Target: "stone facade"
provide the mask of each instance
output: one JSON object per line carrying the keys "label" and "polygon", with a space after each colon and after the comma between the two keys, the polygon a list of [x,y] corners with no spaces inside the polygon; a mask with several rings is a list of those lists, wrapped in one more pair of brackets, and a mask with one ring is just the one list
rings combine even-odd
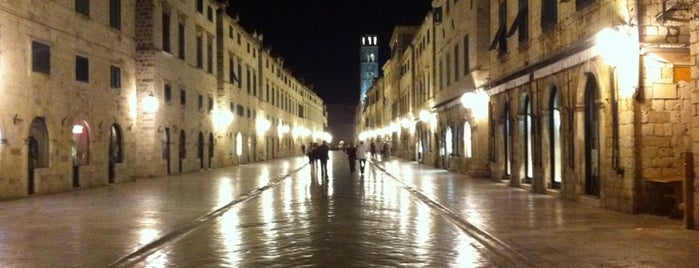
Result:
{"label": "stone facade", "polygon": [[[624,2],[607,0],[546,1],[533,0],[467,1],[441,0],[433,2],[434,9],[416,32],[411,49],[394,54],[384,68],[402,61],[412,68],[412,89],[407,93],[386,90],[409,82],[383,78],[384,99],[402,108],[403,94],[413,94],[405,108],[390,111],[390,121],[381,125],[360,125],[361,137],[377,140],[376,129],[398,133],[417,133],[401,143],[417,145],[415,151],[401,155],[427,164],[505,182],[510,185],[628,213],[649,213],[668,200],[657,200],[668,193],[666,187],[676,183],[658,184],[652,180],[680,180],[687,176],[683,162],[687,153],[693,153],[696,138],[692,134],[696,127],[696,34],[695,9],[689,1],[674,1],[671,8],[659,1]],[[406,120],[415,123],[398,130],[387,126]],[[420,87],[425,75],[434,74],[427,87]],[[384,118],[376,108],[371,118]],[[694,50],[690,57],[690,39]],[[359,111],[370,111],[370,105]],[[672,201],[674,207],[683,201]]]}
{"label": "stone facade", "polygon": [[[72,1],[31,1],[0,1],[0,92],[4,95],[0,108],[0,199],[8,199],[122,182],[140,178],[197,171],[201,169],[227,166],[299,154],[301,145],[312,140],[311,132],[324,130],[327,122],[323,101],[306,85],[298,81],[283,64],[283,60],[262,47],[262,35],[247,32],[225,13],[226,6],[218,1],[172,1],[150,0],[90,1],[78,5]],[[231,73],[231,61],[235,68]]]}

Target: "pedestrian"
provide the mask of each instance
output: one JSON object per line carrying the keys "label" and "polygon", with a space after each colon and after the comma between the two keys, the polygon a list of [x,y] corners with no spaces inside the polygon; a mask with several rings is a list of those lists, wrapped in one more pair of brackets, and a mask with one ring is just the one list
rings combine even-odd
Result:
{"label": "pedestrian", "polygon": [[382,156],[384,159],[388,159],[389,155],[389,146],[388,142],[384,142],[382,152],[383,153]]}
{"label": "pedestrian", "polygon": [[321,171],[321,177],[328,179],[327,166],[327,162],[329,158],[329,149],[328,145],[326,141],[323,141],[321,145],[316,148],[317,159],[321,160],[320,161]]}
{"label": "pedestrian", "polygon": [[366,144],[362,141],[361,141],[356,150],[357,157],[359,164],[360,170],[360,172],[363,176],[365,169],[368,151],[369,149]]}
{"label": "pedestrian", "polygon": [[309,159],[309,163],[313,169],[315,166],[315,162],[316,164],[315,158],[315,154],[314,152],[315,148],[314,143],[310,143],[308,148],[307,155]]}
{"label": "pedestrian", "polygon": [[306,154],[307,152],[306,153],[306,148],[305,144],[302,144],[301,147],[302,154]]}
{"label": "pedestrian", "polygon": [[371,142],[370,147],[371,158],[374,159],[376,158],[376,144],[373,142]]}
{"label": "pedestrian", "polygon": [[357,149],[354,145],[353,142],[350,142],[349,146],[345,149],[345,151],[348,157],[350,172],[353,173],[356,171],[355,166],[356,166],[357,154]]}

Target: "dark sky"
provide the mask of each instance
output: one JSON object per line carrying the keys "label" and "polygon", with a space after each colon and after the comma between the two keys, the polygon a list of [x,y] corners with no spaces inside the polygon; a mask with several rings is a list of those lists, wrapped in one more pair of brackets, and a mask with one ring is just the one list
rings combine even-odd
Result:
{"label": "dark sky", "polygon": [[255,31],[264,35],[264,46],[271,49],[273,55],[281,57],[285,60],[285,66],[290,69],[295,77],[300,78],[313,85],[315,90],[327,104],[353,104],[358,102],[359,88],[359,48],[361,34],[377,34],[379,38],[381,67],[390,54],[388,42],[394,26],[401,25],[420,25],[431,6],[431,0],[229,0],[229,13],[239,15],[241,25],[249,32]]}

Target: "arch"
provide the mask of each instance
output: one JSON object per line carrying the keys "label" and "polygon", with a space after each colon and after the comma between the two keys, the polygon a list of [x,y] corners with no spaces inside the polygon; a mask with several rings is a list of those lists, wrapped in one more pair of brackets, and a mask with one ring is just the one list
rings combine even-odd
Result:
{"label": "arch", "polygon": [[170,146],[171,142],[170,128],[166,127],[163,132],[162,141],[161,140],[162,145],[161,154],[162,152],[162,157],[166,162],[166,170],[167,174],[172,174],[171,165],[171,150]]}
{"label": "arch", "polygon": [[522,127],[521,131],[522,137],[522,147],[524,175],[523,182],[530,184],[534,176],[533,171],[534,168],[533,163],[533,134],[534,126],[533,114],[532,101],[528,93],[524,93],[522,97],[522,107],[521,114],[523,117]]}
{"label": "arch", "polygon": [[179,141],[178,146],[179,150],[178,159],[178,169],[179,173],[183,173],[184,170],[183,163],[186,158],[186,153],[187,155],[186,148],[186,134],[184,130],[181,130],[179,136]]}
{"label": "arch", "polygon": [[503,137],[503,146],[504,144],[503,153],[503,160],[504,168],[503,179],[510,179],[512,172],[512,145],[511,129],[510,106],[509,102],[506,102],[504,108],[502,117],[503,125],[502,133]]}
{"label": "arch", "polygon": [[208,168],[211,168],[212,166],[212,160],[214,156],[214,152],[215,146],[213,133],[209,133],[208,144]]}
{"label": "arch", "polygon": [[115,183],[116,173],[116,163],[123,163],[123,138],[122,131],[121,127],[117,124],[113,124],[110,128],[110,135],[108,149],[108,183]]}
{"label": "arch", "polygon": [[550,110],[548,126],[549,150],[550,166],[549,169],[549,182],[550,188],[556,189],[560,189],[561,187],[563,177],[562,166],[563,168],[562,159],[561,121],[560,96],[558,88],[556,86],[552,86],[550,90],[549,106]]}
{"label": "arch", "polygon": [[27,193],[31,195],[36,193],[35,174],[35,168],[45,168],[49,166],[49,135],[45,119],[42,117],[37,117],[32,120],[30,126],[27,141],[27,159],[28,163],[27,168],[28,173],[27,182]]}
{"label": "arch", "polygon": [[80,187],[80,170],[79,166],[85,166],[90,164],[90,132],[89,125],[83,120],[77,120],[72,126],[72,150],[73,176],[73,187],[75,188]]}
{"label": "arch", "polygon": [[600,163],[601,157],[600,148],[600,114],[598,102],[600,97],[599,88],[595,76],[588,73],[586,77],[584,92],[584,123],[585,127],[584,132],[585,164],[584,176],[585,178],[584,185],[585,194],[599,197],[601,188],[600,177],[601,173]]}
{"label": "arch", "polygon": [[236,136],[235,143],[235,152],[238,157],[242,156],[243,152],[243,147],[244,149],[243,142],[243,138],[241,133],[239,131]]}
{"label": "arch", "polygon": [[200,169],[204,169],[204,136],[202,132],[199,132],[198,134],[197,145],[197,157],[199,160],[200,165]]}
{"label": "arch", "polygon": [[470,123],[468,121],[464,122],[463,131],[463,136],[464,154],[466,158],[471,158],[472,156],[472,132]]}

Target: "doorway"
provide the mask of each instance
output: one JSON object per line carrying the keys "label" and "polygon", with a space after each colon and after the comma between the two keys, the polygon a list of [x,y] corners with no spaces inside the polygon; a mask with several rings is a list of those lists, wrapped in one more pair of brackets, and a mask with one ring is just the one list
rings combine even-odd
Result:
{"label": "doorway", "polygon": [[562,168],[561,145],[561,134],[560,136],[561,121],[558,92],[557,88],[553,87],[551,94],[550,103],[551,111],[549,123],[549,132],[550,146],[549,150],[550,158],[550,188],[557,189],[561,189],[562,177]]}
{"label": "doorway", "polygon": [[73,187],[76,188],[80,187],[80,166],[84,166],[89,165],[90,153],[90,138],[88,124],[84,121],[77,121],[72,127],[72,152],[73,174]]}
{"label": "doorway", "polygon": [[108,183],[114,183],[116,179],[116,163],[123,163],[122,150],[122,133],[120,127],[115,124],[111,126],[108,153]]}
{"label": "doorway", "polygon": [[183,173],[184,169],[183,164],[185,158],[186,160],[186,135],[183,129],[182,131],[181,129],[179,137],[179,142],[178,146],[179,150],[178,161],[178,171],[179,173]]}
{"label": "doorway", "polygon": [[584,131],[585,139],[585,194],[599,197],[600,193],[600,117],[597,102],[599,98],[598,86],[596,80],[592,75],[588,74],[585,86],[584,99],[585,104],[584,113],[584,122],[586,127]]}
{"label": "doorway", "polygon": [[31,123],[27,140],[27,151],[28,149],[27,158],[28,163],[27,168],[27,192],[29,195],[37,193],[36,186],[35,169],[48,167],[49,160],[48,133],[44,118],[36,117]]}

